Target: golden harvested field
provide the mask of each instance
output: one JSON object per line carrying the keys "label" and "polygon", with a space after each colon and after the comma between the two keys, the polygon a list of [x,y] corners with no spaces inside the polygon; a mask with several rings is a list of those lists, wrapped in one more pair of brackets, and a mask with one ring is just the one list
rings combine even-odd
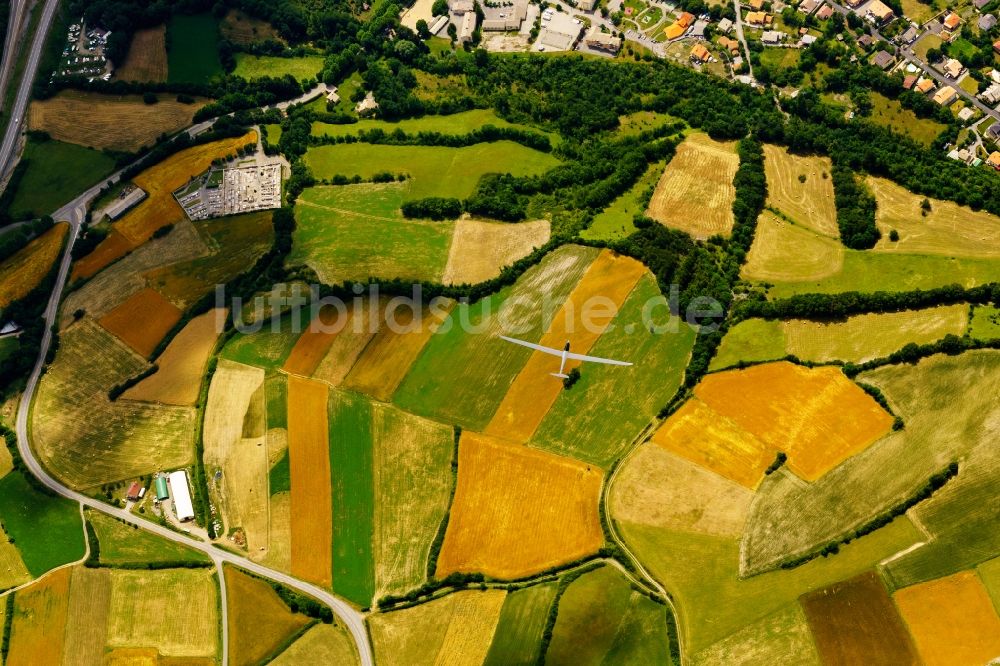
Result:
{"label": "golden harvested field", "polygon": [[69,225],[64,222],[60,222],[13,255],[0,263],[0,308],[4,308],[13,302],[25,296],[37,286],[49,272],[59,256]]}
{"label": "golden harvested field", "polygon": [[52,572],[29,587],[16,593],[9,647],[5,665],[10,666],[35,666],[39,664],[59,664],[64,656],[64,631],[67,620],[70,588],[71,568],[66,567]]}
{"label": "golden harvested field", "polygon": [[345,387],[368,394],[379,400],[385,401],[389,400],[415,360],[429,340],[445,320],[454,305],[454,301],[439,298],[420,314],[419,322],[415,321],[413,309],[407,306],[396,311],[381,310],[382,316],[380,328],[368,344],[344,380]]}
{"label": "golden harvested field", "polygon": [[70,281],[79,277],[89,277],[125,254],[148,240],[158,228],[184,220],[185,214],[172,195],[174,191],[208,168],[214,159],[235,153],[238,148],[257,141],[257,132],[252,130],[242,136],[191,147],[175,154],[137,175],[132,181],[148,193],[148,197],[113,224],[113,228],[124,240],[118,236],[109,236],[92,253],[75,264]]}
{"label": "golden harvested field", "polygon": [[91,278],[81,287],[68,293],[61,307],[60,326],[64,328],[73,323],[75,310],[82,309],[91,317],[98,319],[130,297],[147,287],[152,287],[171,300],[159,287],[147,279],[147,275],[166,265],[205,256],[210,252],[192,223],[186,220],[175,225],[172,231],[166,236],[151,240]]}
{"label": "golden harvested field", "polygon": [[444,541],[437,564],[436,576],[443,577],[455,571],[478,572],[500,578],[518,578],[576,559],[597,550],[604,540],[596,510],[603,476],[599,469],[567,458],[504,442],[464,430],[459,449],[459,471],[457,488]]}
{"label": "golden harvested field", "polygon": [[787,664],[799,666],[821,666],[821,662],[812,638],[806,618],[799,604],[792,602],[782,609],[737,631],[694,655],[690,662],[694,666],[757,666]]}
{"label": "golden harvested field", "polygon": [[142,371],[148,365],[93,321],[85,318],[61,332],[59,352],[40,382],[32,417],[32,428],[36,450],[49,471],[74,488],[86,488],[115,480],[132,478],[162,469],[175,469],[190,464],[194,453],[195,418],[193,408],[159,405],[119,399],[112,404],[106,394],[112,386]]}
{"label": "golden harvested field", "polygon": [[271,662],[271,666],[300,666],[304,664],[327,664],[339,666],[347,666],[360,662],[353,639],[342,626],[330,624],[317,624],[308,630],[287,649]]}
{"label": "golden harvested field", "polygon": [[249,557],[255,561],[259,561],[269,567],[286,572],[291,572],[291,500],[289,492],[282,492],[271,496],[269,500],[269,543],[265,553],[250,553]]}
{"label": "golden harvested field", "polygon": [[124,342],[143,357],[149,358],[165,335],[181,320],[182,312],[153,289],[146,288],[132,296],[98,320],[104,328]]}
{"label": "golden harvested field", "polygon": [[736,483],[751,489],[756,487],[768,466],[775,460],[776,450],[733,421],[722,416],[696,397],[692,397],[655,432],[651,440],[655,444]]}
{"label": "golden harvested field", "polygon": [[4,590],[21,585],[31,580],[32,576],[28,570],[18,549],[7,534],[0,532],[0,589]]}
{"label": "golden harvested field", "polygon": [[154,27],[137,30],[134,34],[128,53],[124,61],[117,67],[115,78],[123,81],[146,82],[161,82],[166,81],[168,72],[168,64],[166,42],[166,24]]}
{"label": "golden harvested field", "polygon": [[106,568],[90,568],[82,566],[72,567],[69,595],[69,605],[67,622],[65,630],[65,651],[62,664],[66,666],[88,666],[101,663],[107,639],[107,621],[110,604],[111,588],[111,570]]}
{"label": "golden harvested field", "polygon": [[34,100],[29,108],[29,129],[47,132],[56,140],[77,144],[100,150],[134,152],[153,145],[161,134],[172,134],[192,124],[194,113],[208,102],[203,99],[191,104],[177,102],[174,95],[162,93],[157,104],[146,104],[140,95],[109,95],[92,92],[65,90],[46,100]]}
{"label": "golden harvested field", "polygon": [[[572,352],[586,354],[611,322],[635,285],[646,271],[642,264],[632,259],[603,250],[589,267],[553,319],[539,344],[560,350],[569,339]],[[559,360],[549,354],[533,352],[508,390],[485,430],[487,434],[523,443],[529,440],[564,388],[560,380],[549,375],[559,370]],[[580,365],[579,361],[567,361],[566,372]]]}
{"label": "golden harvested field", "polygon": [[162,655],[177,657],[215,657],[218,633],[217,586],[212,569],[170,569],[154,571],[113,570],[111,576],[111,596],[108,629],[108,647],[153,647]]}
{"label": "golden harvested field", "polygon": [[920,663],[912,640],[876,572],[868,572],[851,579],[803,595],[800,600],[810,625],[815,642],[824,664],[864,664],[868,666],[898,666],[915,665]]}
{"label": "golden harvested field", "polygon": [[402,593],[419,586],[426,579],[429,550],[448,507],[452,481],[451,466],[454,436],[451,427],[406,413],[387,405],[373,403],[372,408],[372,463],[375,504],[372,552],[375,565],[376,599],[388,593]]}
{"label": "golden harvested field", "polygon": [[489,222],[464,218],[457,221],[442,281],[445,284],[479,283],[498,276],[503,268],[530,254],[532,250],[545,244],[550,238],[550,224],[546,219],[514,224]]}
{"label": "golden harvested field", "polygon": [[207,363],[222,329],[220,322],[224,320],[228,311],[224,309],[214,309],[192,319],[168,345],[157,361],[160,370],[123,393],[123,398],[175,405],[192,405],[196,402]]}
{"label": "golden harvested field", "polygon": [[[794,155],[782,147],[764,144],[765,168],[768,190],[767,205],[779,210],[799,224],[816,232],[834,238],[839,238],[839,228],[837,222],[832,180],[829,175],[832,169],[832,162],[828,157]],[[805,182],[800,181],[800,176],[805,176]]]}
{"label": "golden harvested field", "polygon": [[242,527],[246,534],[248,551],[260,555],[260,548],[268,546],[269,501],[268,480],[269,463],[265,437],[263,394],[264,370],[225,360],[221,360],[213,376],[206,404],[203,432],[204,460],[209,475],[214,475],[216,469],[222,469],[222,481],[210,484],[220,496],[220,504],[228,528]]}
{"label": "golden harvested field", "polygon": [[304,615],[292,612],[267,582],[252,577],[228,565],[224,571],[227,589],[229,636],[231,651],[230,657],[232,665],[239,666],[264,663],[293,636],[310,623],[310,619]]}
{"label": "golden harvested field", "polygon": [[803,359],[820,362],[840,360],[858,363],[888,355],[909,343],[925,344],[937,341],[949,334],[963,335],[968,324],[969,307],[965,303],[947,306],[891,313],[855,315],[841,322],[829,323],[800,320],[782,322],[787,352]]}
{"label": "golden harvested field", "polygon": [[220,23],[220,32],[223,37],[237,44],[246,45],[269,39],[281,41],[279,34],[269,23],[252,17],[237,9],[231,9]]}
{"label": "golden harvested field", "polygon": [[291,567],[294,575],[327,587],[331,586],[332,558],[332,510],[328,428],[328,386],[322,383],[292,376],[288,377],[288,434],[291,481]]}
{"label": "golden harvested field", "polygon": [[837,241],[817,234],[807,229],[791,224],[764,210],[760,215],[754,240],[741,271],[741,277],[751,281],[792,282],[823,279],[840,271],[844,261],[844,247]]}
{"label": "golden harvested field", "polygon": [[743,486],[708,471],[702,467],[670,453],[663,446],[645,445],[638,450],[617,476],[611,490],[610,501],[611,513],[619,520],[644,525],[723,536],[737,537],[741,535],[753,494]]}
{"label": "golden harvested field", "polygon": [[[921,203],[924,198],[905,189],[888,180],[869,177],[867,183],[877,198],[876,223],[883,236],[875,247],[875,251],[954,256],[995,258],[1000,256],[1000,218],[982,211],[978,212],[951,202],[931,199],[931,211],[922,217]],[[888,239],[891,229],[899,232],[899,241],[893,242]]]}
{"label": "golden harvested field", "polygon": [[369,621],[375,655],[379,663],[388,666],[408,666],[412,664],[423,664],[477,666],[484,663],[507,593],[501,590],[456,592],[434,601],[403,610],[373,615]]}
{"label": "golden harvested field", "polygon": [[714,411],[749,432],[771,448],[787,452],[789,468],[804,480],[815,480],[847,458],[861,451],[889,431],[893,420],[872,398],[834,367],[806,368],[785,361],[707,375],[695,389],[695,395]]}
{"label": "golden harvested field", "polygon": [[1000,655],[1000,619],[982,582],[974,571],[964,571],[947,577],[897,590],[894,599],[924,661],[929,666],[971,666],[988,663]]}
{"label": "golden harvested field", "polygon": [[719,234],[729,236],[734,222],[731,206],[735,198],[733,179],[740,163],[733,142],[716,142],[703,133],[692,133],[678,146],[676,154],[668,164],[655,189],[646,214],[667,226],[687,232],[697,238],[705,238]]}
{"label": "golden harvested field", "polygon": [[313,376],[334,386],[339,386],[351,369],[376,332],[369,324],[371,301],[366,299],[359,305],[353,300],[347,306],[344,325],[338,334],[333,336],[332,343],[314,371]]}

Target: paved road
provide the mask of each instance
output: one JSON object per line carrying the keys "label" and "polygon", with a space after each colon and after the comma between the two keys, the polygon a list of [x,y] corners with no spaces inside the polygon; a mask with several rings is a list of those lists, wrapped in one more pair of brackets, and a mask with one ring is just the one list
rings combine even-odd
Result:
{"label": "paved road", "polygon": [[750,52],[744,34],[742,16],[742,11],[740,1],[736,0],[734,3],[735,15],[735,31],[738,41],[741,43],[744,54],[744,61],[747,65],[748,73],[752,81],[754,78],[750,57]]}
{"label": "paved road", "polygon": [[17,50],[17,46],[21,40],[22,21],[25,15],[25,10],[30,0],[13,0],[10,5],[7,31],[2,59],[2,72],[0,72],[0,108],[1,110],[10,77],[13,73]]}
{"label": "paved road", "polygon": [[30,44],[29,54],[13,107],[9,111],[11,118],[0,146],[0,183],[5,179],[16,162],[21,131],[30,99],[34,80],[48,33],[58,4],[58,0],[45,0],[46,2],[34,37]]}

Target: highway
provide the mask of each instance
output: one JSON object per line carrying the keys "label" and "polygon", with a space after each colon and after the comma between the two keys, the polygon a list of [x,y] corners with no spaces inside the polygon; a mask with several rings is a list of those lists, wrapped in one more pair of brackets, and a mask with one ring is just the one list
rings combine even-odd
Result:
{"label": "highway", "polygon": [[[4,181],[16,163],[22,126],[26,120],[25,116],[31,96],[33,84],[48,33],[58,6],[58,0],[47,0],[33,40],[30,43],[30,50],[23,75],[15,99],[14,105],[9,111],[11,117],[0,145],[0,181]],[[9,68],[14,63],[10,62],[4,65]]]}
{"label": "highway", "polygon": [[3,69],[0,73],[0,105],[3,104],[7,87],[13,71],[19,44],[21,39],[20,34],[25,13],[29,0],[12,0],[10,4],[7,31],[1,64]]}

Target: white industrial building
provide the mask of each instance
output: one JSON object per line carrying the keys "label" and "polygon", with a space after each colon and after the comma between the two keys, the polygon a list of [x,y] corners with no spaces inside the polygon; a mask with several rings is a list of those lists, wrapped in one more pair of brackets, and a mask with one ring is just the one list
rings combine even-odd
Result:
{"label": "white industrial building", "polygon": [[186,471],[182,470],[178,470],[169,474],[168,478],[174,511],[178,520],[182,522],[193,519],[194,517],[193,505],[189,489]]}

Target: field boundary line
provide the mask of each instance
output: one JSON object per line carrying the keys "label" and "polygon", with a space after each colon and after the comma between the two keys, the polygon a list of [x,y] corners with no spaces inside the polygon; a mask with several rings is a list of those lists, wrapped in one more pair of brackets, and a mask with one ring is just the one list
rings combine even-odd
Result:
{"label": "field boundary line", "polygon": [[296,204],[330,211],[345,215],[389,222],[405,222],[406,220],[402,218],[393,218],[375,215],[328,206],[311,202],[305,199],[300,199],[296,200]]}

